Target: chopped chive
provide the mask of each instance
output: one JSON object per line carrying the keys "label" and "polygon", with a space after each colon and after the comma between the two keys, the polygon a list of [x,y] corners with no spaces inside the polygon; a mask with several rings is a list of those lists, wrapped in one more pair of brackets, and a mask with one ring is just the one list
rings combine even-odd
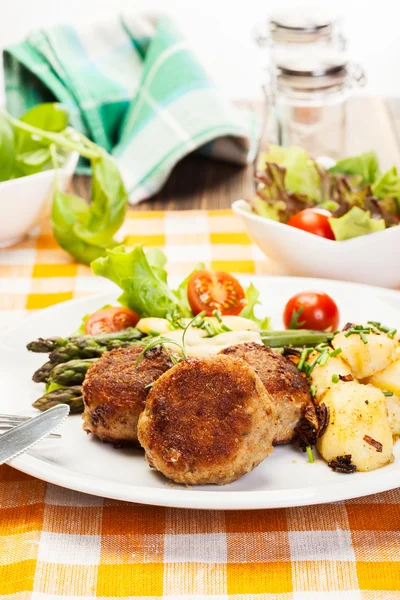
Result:
{"label": "chopped chive", "polygon": [[209,337],[213,337],[215,335],[214,330],[210,322],[205,322],[203,328],[207,333],[208,333]]}
{"label": "chopped chive", "polygon": [[150,329],[148,333],[149,333],[150,336],[156,336],[160,335],[160,332],[155,330]]}
{"label": "chopped chive", "polygon": [[337,383],[341,380],[340,379],[339,375],[335,374],[333,374],[331,380],[332,378],[332,382],[336,384]]}
{"label": "chopped chive", "polygon": [[397,329],[393,329],[389,331],[388,332],[387,334],[389,338],[393,339],[396,333],[397,333]]}
{"label": "chopped chive", "polygon": [[306,360],[309,354],[312,350],[311,348],[304,348],[301,353],[298,365],[297,366],[299,371],[302,371]]}
{"label": "chopped chive", "polygon": [[144,389],[149,389],[153,386],[154,382],[152,382],[144,386]]}
{"label": "chopped chive", "polygon": [[311,372],[311,364],[306,360],[304,363],[303,371],[308,377]]}
{"label": "chopped chive", "polygon": [[364,344],[368,344],[368,341],[363,331],[360,331],[360,337]]}
{"label": "chopped chive", "polygon": [[316,394],[317,388],[315,385],[311,385],[310,388],[311,396],[314,398]]}
{"label": "chopped chive", "polygon": [[222,322],[222,318],[221,313],[219,310],[214,310],[213,313],[212,311],[213,317],[214,315],[220,324]]}
{"label": "chopped chive", "polygon": [[342,349],[340,348],[338,348],[334,350],[329,353],[330,358],[331,357],[335,357],[341,353],[342,351]]}
{"label": "chopped chive", "polygon": [[379,322],[369,320],[368,322],[367,320],[367,323],[372,325],[376,327],[376,328],[380,328],[381,327],[381,323]]}
{"label": "chopped chive", "polygon": [[389,397],[393,396],[393,392],[389,391],[386,391],[382,393],[387,397]]}
{"label": "chopped chive", "polygon": [[328,360],[329,358],[329,352],[326,350],[324,350],[320,356],[319,359],[318,363],[320,366],[324,366]]}
{"label": "chopped chive", "polygon": [[330,345],[325,342],[321,342],[323,343],[318,344],[315,348],[316,351],[321,352]]}
{"label": "chopped chive", "polygon": [[310,463],[314,463],[315,462],[311,447],[307,445],[306,450],[308,458],[308,462]]}
{"label": "chopped chive", "polygon": [[224,324],[222,324],[221,327],[222,330],[227,332],[231,332],[233,330],[231,329],[227,326]]}

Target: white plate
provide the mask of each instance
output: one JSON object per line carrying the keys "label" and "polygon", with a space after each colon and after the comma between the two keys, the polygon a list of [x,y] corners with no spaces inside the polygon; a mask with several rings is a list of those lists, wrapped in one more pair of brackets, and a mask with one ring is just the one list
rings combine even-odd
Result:
{"label": "white plate", "polygon": [[[290,446],[276,448],[272,454],[252,472],[233,483],[222,487],[210,486],[187,487],[176,485],[148,467],[140,450],[126,449],[118,450],[82,433],[80,414],[69,417],[62,427],[62,440],[44,440],[28,452],[10,461],[11,466],[46,481],[68,488],[100,496],[141,503],[174,507],[213,509],[252,509],[307,505],[346,499],[388,490],[400,486],[400,442],[395,445],[395,462],[381,469],[370,473],[340,474],[332,472],[321,458],[309,465],[304,454]],[[45,355],[28,353],[24,347],[27,342],[39,336],[67,335],[76,328],[82,316],[108,303],[115,302],[116,295],[91,296],[61,304],[42,311],[2,334],[0,338],[1,412],[24,414],[35,414],[30,404],[41,394],[42,386],[31,381],[32,372],[44,362]],[[342,322],[355,321],[378,320],[400,329],[400,293],[388,290],[355,284],[334,281],[270,276],[272,277],[240,277],[244,285],[252,280],[261,292],[263,311],[272,316],[274,328],[282,328],[281,315],[285,303],[294,293],[309,289],[324,290],[335,299],[340,309]]]}

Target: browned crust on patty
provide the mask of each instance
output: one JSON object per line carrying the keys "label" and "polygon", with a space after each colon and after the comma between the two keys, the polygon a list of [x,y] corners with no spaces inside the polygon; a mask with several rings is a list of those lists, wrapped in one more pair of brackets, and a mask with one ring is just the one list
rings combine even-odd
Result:
{"label": "browned crust on patty", "polygon": [[83,419],[85,431],[93,433],[104,441],[119,443],[128,441],[137,443],[137,421],[144,407],[148,391],[145,386],[153,382],[161,375],[172,366],[169,356],[160,346],[150,350],[144,355],[136,367],[136,362],[140,353],[143,349],[143,345],[135,345],[127,348],[116,349],[106,353],[88,369],[83,385],[84,409]]}
{"label": "browned crust on patty", "polygon": [[303,415],[306,406],[312,405],[312,399],[309,384],[306,378],[291,361],[269,347],[251,342],[228,347],[220,352],[222,354],[243,359],[254,368],[274,402],[278,413],[278,429],[274,444],[282,444],[290,442],[295,436],[294,429]]}
{"label": "browned crust on patty", "polygon": [[190,358],[176,366],[159,378],[152,388],[146,402],[146,408],[139,421],[138,434],[140,442],[145,449],[148,461],[168,477],[180,483],[225,483],[233,480],[256,466],[272,449],[271,443],[276,429],[276,419],[271,401],[255,371],[244,361],[220,355],[204,359]]}

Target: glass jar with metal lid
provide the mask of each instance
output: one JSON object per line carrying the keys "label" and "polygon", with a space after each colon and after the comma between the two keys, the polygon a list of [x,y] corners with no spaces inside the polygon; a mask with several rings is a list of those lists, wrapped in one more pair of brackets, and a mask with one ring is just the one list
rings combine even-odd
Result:
{"label": "glass jar with metal lid", "polygon": [[336,159],[343,154],[345,141],[346,102],[354,89],[365,84],[365,77],[361,68],[350,62],[342,52],[321,51],[312,53],[309,52],[277,56],[276,73],[276,83],[269,96],[276,130],[276,141],[281,145],[295,145],[302,146],[313,156],[329,156]]}

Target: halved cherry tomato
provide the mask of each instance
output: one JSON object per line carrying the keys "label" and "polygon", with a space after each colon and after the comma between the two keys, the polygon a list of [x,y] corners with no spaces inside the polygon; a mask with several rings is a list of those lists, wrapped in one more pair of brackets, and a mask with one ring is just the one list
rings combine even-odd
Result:
{"label": "halved cherry tomato", "polygon": [[337,330],[339,323],[339,311],[337,305],[331,297],[325,293],[312,291],[308,292],[302,292],[292,297],[287,303],[285,307],[283,316],[286,329],[300,329],[329,330],[333,331]]}
{"label": "halved cherry tomato", "polygon": [[194,273],[189,280],[187,293],[190,306],[195,315],[203,311],[210,317],[215,310],[219,310],[222,315],[238,315],[247,303],[244,291],[237,279],[230,274],[220,271],[199,270]]}
{"label": "halved cherry tomato", "polygon": [[327,239],[334,240],[335,238],[328,219],[333,215],[328,210],[319,208],[308,208],[294,215],[289,219],[288,224],[289,225]]}
{"label": "halved cherry tomato", "polygon": [[136,325],[139,320],[139,316],[133,311],[128,308],[120,306],[121,307],[110,307],[99,310],[89,316],[85,323],[85,333],[91,335],[97,335],[103,333],[116,332]]}

